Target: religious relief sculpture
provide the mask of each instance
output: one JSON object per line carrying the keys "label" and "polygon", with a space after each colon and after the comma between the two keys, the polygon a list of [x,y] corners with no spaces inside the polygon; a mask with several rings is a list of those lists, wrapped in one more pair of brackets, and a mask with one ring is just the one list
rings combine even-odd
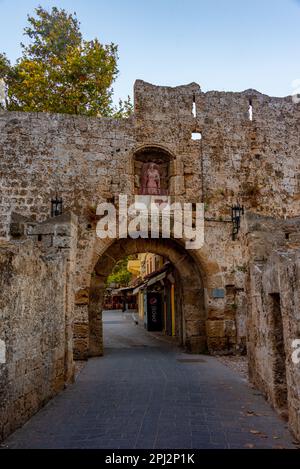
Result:
{"label": "religious relief sculpture", "polygon": [[154,163],[145,163],[142,168],[141,181],[141,195],[161,195],[161,178],[158,165]]}

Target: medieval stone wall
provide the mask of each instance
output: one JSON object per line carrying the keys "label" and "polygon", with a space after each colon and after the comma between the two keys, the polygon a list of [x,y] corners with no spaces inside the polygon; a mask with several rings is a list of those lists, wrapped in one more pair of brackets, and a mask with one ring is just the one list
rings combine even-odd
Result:
{"label": "medieval stone wall", "polygon": [[247,288],[248,304],[248,348],[250,379],[265,395],[277,411],[289,421],[289,425],[296,437],[300,438],[300,364],[293,361],[293,342],[300,339],[299,321],[300,316],[300,217],[287,221],[280,221],[251,215],[247,218],[246,239],[250,258]]}
{"label": "medieval stone wall", "polygon": [[26,224],[24,217],[14,217],[14,237],[19,239],[0,243],[0,338],[2,350],[0,368],[0,440],[24,423],[52,397],[64,388],[65,384],[71,382],[74,374],[73,355],[73,325],[74,311],[73,272],[74,268],[73,245],[76,240],[76,218],[66,215],[40,225]]}
{"label": "medieval stone wall", "polygon": [[[231,239],[230,206],[240,200],[250,210],[279,217],[295,215],[299,209],[300,191],[299,144],[300,106],[293,104],[292,98],[271,98],[252,90],[239,93],[212,92],[202,93],[199,86],[195,84],[173,88],[154,86],[138,80],[135,86],[135,113],[130,119],[119,120],[43,114],[4,112],[0,114],[0,185],[1,189],[0,216],[1,237],[9,237],[10,213],[16,211],[39,221],[46,219],[50,212],[50,199],[57,192],[63,199],[65,208],[73,211],[79,218],[76,277],[76,327],[82,343],[86,343],[89,324],[88,309],[91,276],[99,257],[110,245],[95,238],[95,207],[99,202],[116,200],[120,193],[132,196],[135,192],[134,156],[145,148],[168,152],[171,158],[168,175],[170,195],[179,202],[204,202],[206,208],[205,247],[194,254],[203,275],[208,334],[211,351],[232,351],[237,347],[244,350],[246,329],[245,325],[246,307],[244,281],[247,259],[243,258],[242,243]],[[191,140],[194,132],[201,133],[202,140]],[[253,107],[253,121],[248,114],[250,99]],[[196,117],[191,113],[195,101]],[[216,295],[216,290],[223,290],[224,294]]]}
{"label": "medieval stone wall", "polygon": [[65,289],[65,265],[61,259],[43,259],[30,242],[18,245],[1,244],[0,249],[1,268],[0,285],[0,303],[1,307],[0,338],[4,341],[6,350],[6,363],[0,364],[0,439],[6,436],[29,419],[32,415],[54,395],[63,389],[65,381],[65,319],[64,315]]}

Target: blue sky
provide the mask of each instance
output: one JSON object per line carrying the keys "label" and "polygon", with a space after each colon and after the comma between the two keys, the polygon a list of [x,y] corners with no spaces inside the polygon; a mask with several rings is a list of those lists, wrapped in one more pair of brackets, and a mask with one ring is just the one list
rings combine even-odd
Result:
{"label": "blue sky", "polygon": [[53,1],[41,0],[0,0],[0,50],[6,53],[13,62],[20,54],[20,44],[27,14],[32,12],[39,3],[44,7],[59,6],[71,12],[76,11],[81,24],[82,31],[86,39],[97,37],[104,43],[113,42],[119,44],[119,76],[114,86],[116,99],[132,94],[133,82],[138,78],[156,84],[174,86],[194,81],[200,84],[203,90],[218,90],[239,91],[250,88],[275,96],[286,96],[293,92],[292,81],[300,78],[300,1],[294,0],[116,0],[57,0]]}

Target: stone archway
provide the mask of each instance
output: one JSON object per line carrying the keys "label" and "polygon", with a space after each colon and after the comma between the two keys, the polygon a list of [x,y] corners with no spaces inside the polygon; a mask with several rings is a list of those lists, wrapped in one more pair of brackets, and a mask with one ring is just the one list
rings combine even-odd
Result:
{"label": "stone archway", "polygon": [[89,326],[89,356],[101,356],[103,352],[102,327],[102,307],[104,299],[106,280],[116,262],[129,255],[145,252],[149,252],[161,255],[166,258],[172,263],[178,274],[180,281],[180,287],[182,334],[182,344],[188,351],[196,353],[201,353],[205,352],[207,348],[206,333],[206,313],[204,303],[204,291],[201,272],[196,262],[188,251],[181,245],[177,242],[171,239],[127,239],[125,240],[117,240],[107,248],[107,249],[99,258],[96,264],[92,275],[89,296],[89,308],[88,312]]}

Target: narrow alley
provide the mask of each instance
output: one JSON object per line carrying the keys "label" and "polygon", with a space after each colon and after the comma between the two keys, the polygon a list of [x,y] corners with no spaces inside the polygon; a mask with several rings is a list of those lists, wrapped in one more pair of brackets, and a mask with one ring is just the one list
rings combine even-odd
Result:
{"label": "narrow alley", "polygon": [[146,332],[140,325],[136,325],[131,314],[106,311],[103,315],[105,347],[105,357],[90,359],[83,367],[74,384],[51,401],[36,415],[2,444],[3,448],[143,448],[147,449],[164,448],[210,448],[294,448],[293,440],[285,424],[271,408],[260,393],[248,385],[245,379],[213,357],[204,355],[189,355],[184,353],[175,345],[158,336]]}

